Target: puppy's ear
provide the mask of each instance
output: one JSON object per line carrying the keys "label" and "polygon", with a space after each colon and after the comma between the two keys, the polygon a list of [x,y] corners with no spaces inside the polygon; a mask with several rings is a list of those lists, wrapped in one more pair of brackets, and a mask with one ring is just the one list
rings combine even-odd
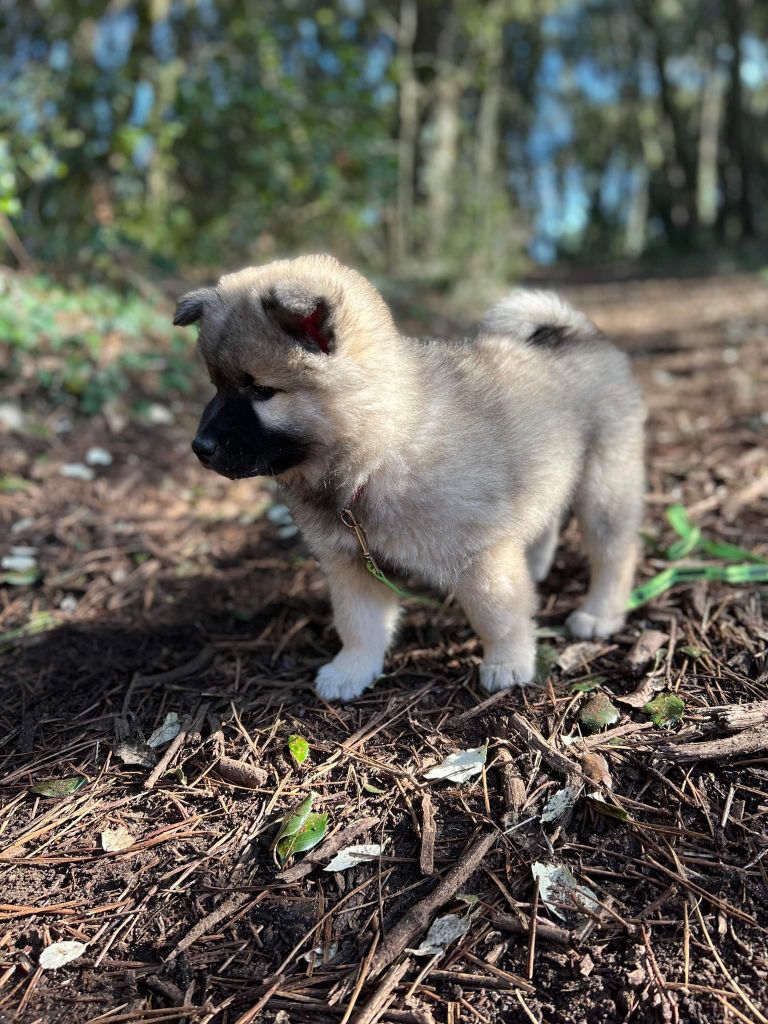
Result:
{"label": "puppy's ear", "polygon": [[187,326],[200,320],[206,304],[213,295],[213,290],[209,288],[202,288],[187,293],[178,300],[173,320],[174,326]]}
{"label": "puppy's ear", "polygon": [[287,284],[274,286],[262,299],[263,308],[267,314],[279,328],[292,337],[316,347],[325,354],[331,354],[335,348],[335,335],[331,320],[331,310],[327,301],[299,285]]}

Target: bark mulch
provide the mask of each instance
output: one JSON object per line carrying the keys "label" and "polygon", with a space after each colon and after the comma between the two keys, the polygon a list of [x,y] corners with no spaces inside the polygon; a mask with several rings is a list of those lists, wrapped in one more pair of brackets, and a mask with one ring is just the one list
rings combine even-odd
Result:
{"label": "bark mulch", "polygon": [[[21,432],[3,435],[4,469],[25,482],[0,496],[0,544],[36,546],[43,581],[0,590],[0,774],[0,1021],[336,1024],[514,1022],[768,1022],[768,626],[766,588],[700,582],[675,588],[633,614],[624,632],[606,642],[574,644],[559,628],[585,588],[585,569],[571,525],[541,596],[541,685],[488,698],[477,685],[478,646],[456,602],[408,606],[402,636],[377,687],[349,705],[324,705],[312,694],[312,675],[336,650],[323,579],[300,541],[274,511],[275,495],[261,483],[229,483],[202,472],[187,451],[195,407],[167,425],[110,430],[98,419],[78,421],[52,444]],[[645,579],[668,564],[662,552],[675,538],[663,515],[668,505],[681,502],[706,536],[768,556],[768,300],[763,280],[747,275],[732,278],[619,282],[565,289],[633,354],[651,406]],[[310,793],[329,821],[322,844],[278,869],[271,847],[281,819]],[[470,782],[432,781],[424,773],[451,752],[485,745],[487,763]],[[471,914],[467,930],[440,955],[416,955],[433,919]],[[173,711],[182,731],[144,764],[127,764],[119,753],[141,744]],[[58,473],[95,444],[108,448],[115,460],[88,483]],[[382,855],[339,873],[322,870],[335,850],[356,843],[383,844]],[[686,705],[682,722],[658,728],[642,707],[659,692],[675,693]],[[579,716],[594,694],[608,695],[621,717],[606,729],[589,734]],[[39,968],[40,950],[59,939],[85,943],[81,957],[56,971]],[[33,795],[30,784],[82,775],[85,784],[61,799]],[[568,868],[571,881],[552,891],[534,879],[533,865]],[[133,843],[121,852],[104,852],[102,833],[123,828]],[[309,758],[297,766],[286,745],[294,733],[308,740]],[[15,632],[31,622],[36,636]]]}

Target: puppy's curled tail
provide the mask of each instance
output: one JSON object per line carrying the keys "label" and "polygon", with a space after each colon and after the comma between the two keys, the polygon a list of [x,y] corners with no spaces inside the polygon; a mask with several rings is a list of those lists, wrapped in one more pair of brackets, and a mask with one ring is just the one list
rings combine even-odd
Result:
{"label": "puppy's curled tail", "polygon": [[574,308],[557,294],[550,291],[517,289],[495,304],[487,311],[480,324],[481,333],[507,334],[538,345],[554,347],[573,338],[587,338],[599,336],[599,331],[587,316]]}

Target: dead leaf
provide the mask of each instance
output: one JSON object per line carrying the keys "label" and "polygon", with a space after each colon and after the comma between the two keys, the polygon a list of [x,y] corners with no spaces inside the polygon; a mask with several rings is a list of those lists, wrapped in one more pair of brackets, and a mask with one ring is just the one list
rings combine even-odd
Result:
{"label": "dead leaf", "polygon": [[57,969],[79,958],[85,951],[87,947],[84,943],[73,940],[62,940],[49,945],[41,952],[38,963],[43,970]]}

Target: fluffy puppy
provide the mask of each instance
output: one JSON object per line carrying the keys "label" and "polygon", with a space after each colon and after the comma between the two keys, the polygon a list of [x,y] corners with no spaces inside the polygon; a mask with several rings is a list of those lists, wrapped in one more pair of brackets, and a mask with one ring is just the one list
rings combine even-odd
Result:
{"label": "fluffy puppy", "polygon": [[473,339],[415,339],[400,334],[381,295],[364,277],[327,256],[309,256],[225,275],[215,287],[190,292],[178,302],[175,324],[199,323],[199,348],[217,391],[202,417],[192,448],[205,466],[231,478],[273,475],[328,580],[341,651],[317,674],[316,691],[323,699],[353,699],[377,681],[398,622],[398,596],[368,571],[352,521],[360,526],[373,559],[385,573],[413,574],[456,595],[482,642],[481,683],[488,692],[532,682],[535,667],[534,584],[549,572],[565,512],[575,510],[590,563],[591,583],[582,605],[567,619],[570,632],[579,638],[605,637],[622,627],[636,563],[643,498],[643,402],[626,357],[583,315],[552,293],[516,291],[490,309]]}

